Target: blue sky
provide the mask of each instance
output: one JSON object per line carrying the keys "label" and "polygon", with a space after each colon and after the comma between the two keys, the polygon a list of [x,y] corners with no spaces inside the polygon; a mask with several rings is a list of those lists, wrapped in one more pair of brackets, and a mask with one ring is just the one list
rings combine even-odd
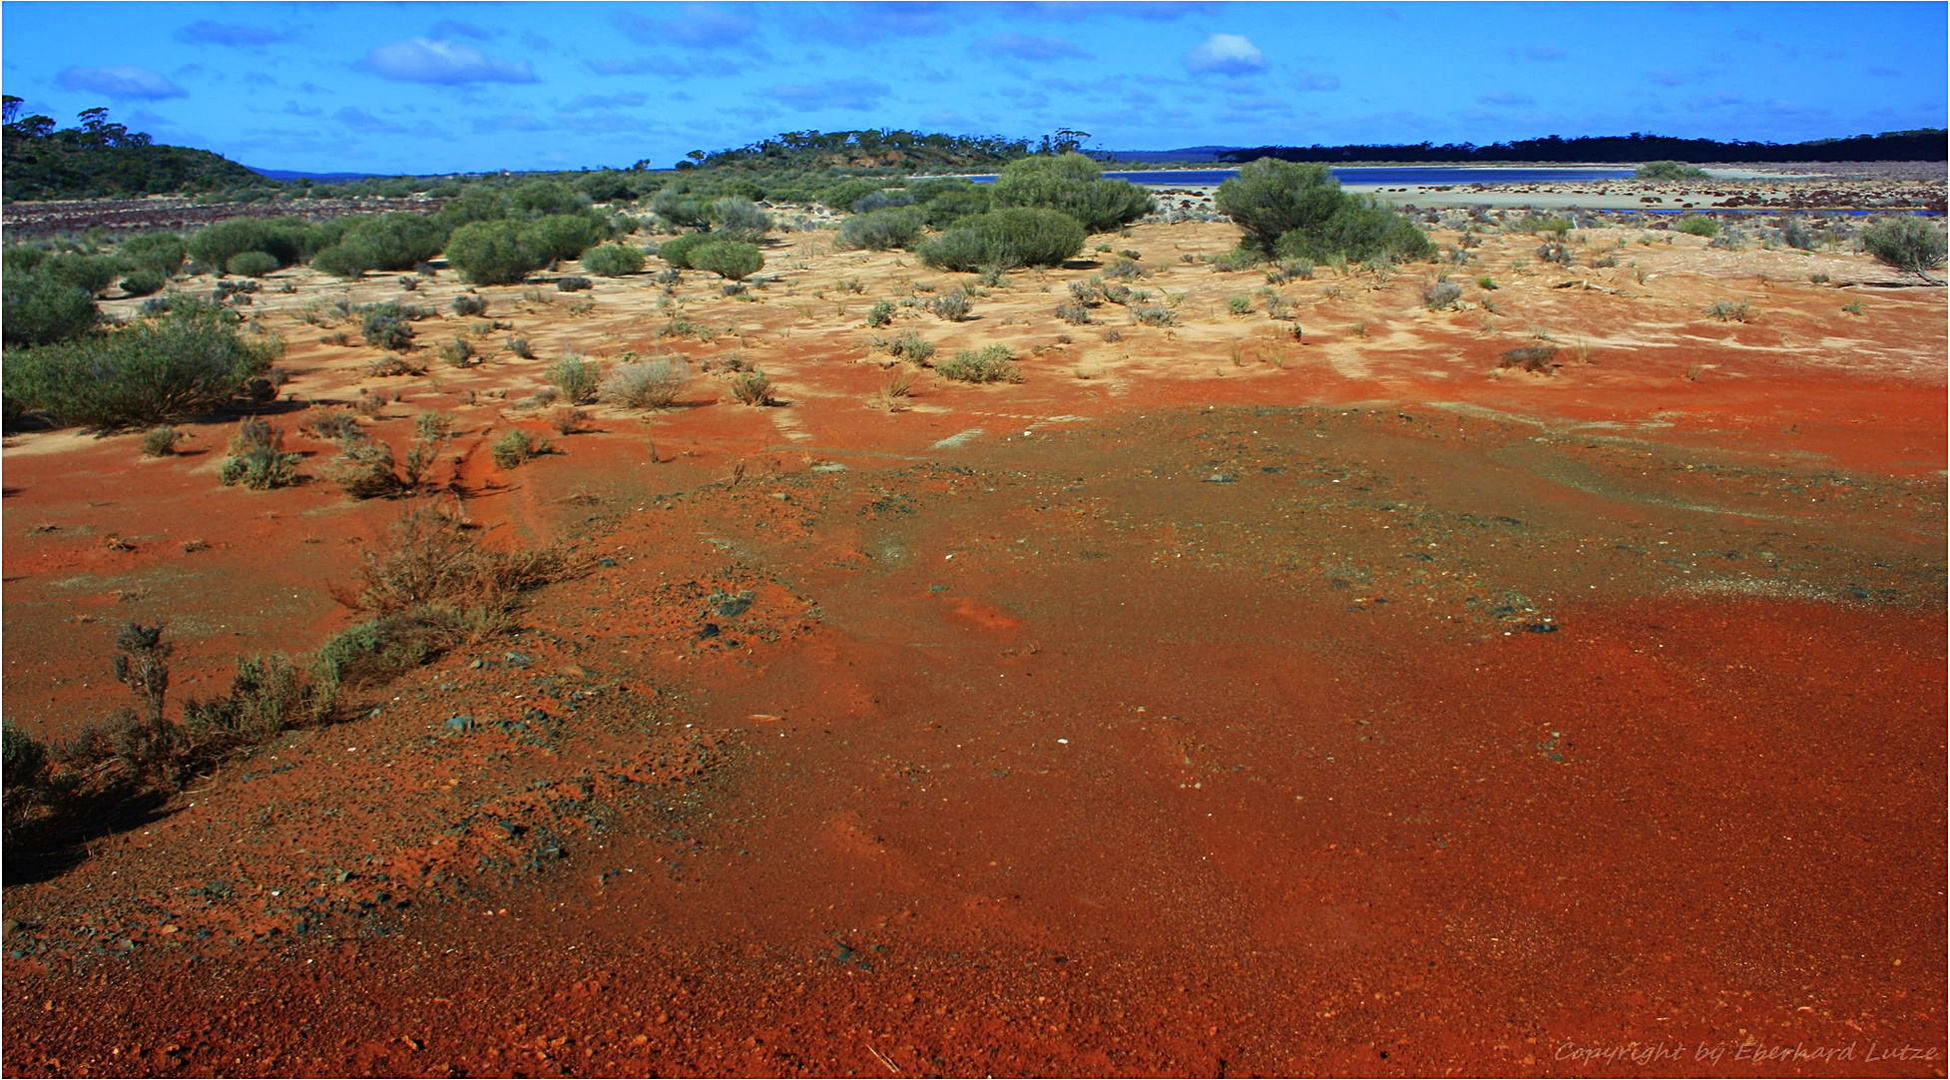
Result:
{"label": "blue sky", "polygon": [[1143,150],[1207,144],[1493,141],[1542,135],[1646,133],[1785,141],[1946,124],[1946,5],[1939,3],[1677,4],[1260,4],[1070,3],[890,4],[48,3],[11,0],[0,9],[0,86],[66,126],[81,109],[105,104],[114,120],[166,142],[210,148],[249,165],[314,171],[431,172],[672,164],[690,150],[737,146],[784,131],[887,127],[1032,137],[1066,126],[1092,132],[1094,147]]}

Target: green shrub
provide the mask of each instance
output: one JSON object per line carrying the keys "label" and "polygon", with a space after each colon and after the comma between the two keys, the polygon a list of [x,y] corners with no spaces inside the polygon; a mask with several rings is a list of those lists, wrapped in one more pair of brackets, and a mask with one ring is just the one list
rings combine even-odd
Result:
{"label": "green shrub", "polygon": [[1368,198],[1344,196],[1340,204],[1324,222],[1283,233],[1274,245],[1274,253],[1281,260],[1299,259],[1318,262],[1329,261],[1337,257],[1349,261],[1367,261],[1394,258],[1408,260],[1427,259],[1435,253],[1432,241],[1405,216]]}
{"label": "green shrub", "polygon": [[934,369],[944,377],[954,380],[975,383],[1005,382],[1018,383],[1023,381],[1023,375],[1013,360],[1012,354],[1006,346],[995,344],[976,350],[961,350],[951,359],[937,364]]}
{"label": "green shrub", "polygon": [[1706,314],[1719,321],[1729,321],[1748,322],[1751,316],[1751,309],[1749,303],[1718,300],[1710,304],[1706,309]]}
{"label": "green shrub", "polygon": [[9,354],[3,371],[6,396],[28,411],[40,412],[61,423],[102,431],[148,426],[207,413],[243,396],[262,398],[276,393],[263,378],[278,351],[276,343],[237,333],[231,317],[207,305],[182,302],[164,317],[141,319],[127,328]]}
{"label": "green shrub", "polygon": [[764,264],[762,253],[755,245],[727,240],[713,240],[712,242],[700,245],[688,253],[689,266],[699,270],[717,273],[725,279],[739,281],[760,270]]}
{"label": "green shrub", "polygon": [[1234,272],[1252,269],[1261,263],[1264,258],[1260,252],[1242,245],[1210,258],[1209,263],[1214,269],[1223,272]]}
{"label": "green shrub", "polygon": [[772,219],[750,200],[737,197],[726,197],[713,202],[709,210],[713,233],[734,241],[756,243],[772,228]]}
{"label": "green shrub", "polygon": [[703,229],[708,223],[708,212],[702,201],[697,198],[670,191],[658,192],[651,205],[652,212],[673,229]]}
{"label": "green shrub", "polygon": [[819,201],[832,210],[843,212],[853,212],[860,200],[879,193],[885,187],[884,182],[860,177],[850,177],[839,181],[828,187],[820,194]]}
{"label": "green shrub", "polygon": [[313,249],[316,235],[305,222],[288,219],[271,220],[251,218],[236,218],[208,225],[192,234],[187,241],[187,251],[201,266],[212,269],[226,266],[231,258],[248,251],[262,251],[274,257],[280,266],[292,265]]}
{"label": "green shrub", "polygon": [[267,276],[280,268],[277,259],[268,253],[257,251],[248,251],[231,257],[225,264],[225,270],[231,274],[253,278]]}
{"label": "green shrub", "polygon": [[161,273],[151,270],[133,270],[122,277],[121,286],[125,295],[133,297],[149,296],[159,292],[167,281]]}
{"label": "green shrub", "polygon": [[472,345],[465,338],[457,336],[437,347],[437,354],[442,361],[453,367],[467,367],[474,358],[475,353]]}
{"label": "green shrub", "polygon": [[375,304],[364,311],[361,324],[361,335],[367,343],[383,349],[401,351],[412,347],[415,336],[409,312],[398,303]]}
{"label": "green shrub", "polygon": [[550,365],[546,373],[549,382],[572,404],[585,404],[594,400],[602,380],[602,373],[598,366],[575,354],[570,354]]}
{"label": "green shrub", "polygon": [[1860,235],[1864,250],[1884,264],[1902,272],[1912,274],[1928,282],[1936,283],[1929,273],[1946,265],[1946,238],[1944,233],[1923,218],[1913,216],[1883,218],[1866,227]]}
{"label": "green shrub", "polygon": [[1227,303],[1229,313],[1236,316],[1247,315],[1252,309],[1252,303],[1250,298],[1244,295],[1235,295],[1228,298]]}
{"label": "green shrub", "polygon": [[41,345],[72,338],[93,328],[100,316],[95,299],[87,290],[34,272],[7,272],[0,281],[0,301],[4,306],[4,317],[0,322],[7,345]]}
{"label": "green shrub", "polygon": [[550,259],[566,261],[579,258],[585,251],[606,238],[607,230],[603,222],[592,216],[584,214],[555,214],[536,219],[524,226],[520,234],[527,244]]}
{"label": "green shrub", "polygon": [[920,238],[923,224],[922,212],[910,206],[877,210],[851,217],[842,223],[838,232],[837,247],[844,249],[888,250],[909,248]]}
{"label": "green shrub", "polygon": [[933,297],[926,302],[925,306],[928,311],[943,319],[953,322],[966,320],[972,308],[972,304],[966,291],[958,288],[950,292]]}
{"label": "green shrub", "polygon": [[1717,236],[1721,230],[1720,224],[1716,219],[1701,215],[1686,215],[1673,225],[1673,230],[1691,235],[1711,238]]}
{"label": "green shrub", "polygon": [[67,252],[50,256],[41,263],[36,272],[53,279],[83,289],[92,295],[102,293],[120,276],[120,265],[115,258]]}
{"label": "green shrub", "polygon": [[1635,171],[1635,178],[1645,180],[1666,180],[1703,179],[1708,177],[1708,173],[1702,168],[1671,160],[1647,162]]}
{"label": "green shrub", "polygon": [[1062,212],[1042,208],[1014,207],[989,212],[964,219],[933,240],[921,245],[920,256],[931,267],[968,272],[990,267],[1009,269],[1027,266],[1057,266],[1081,252],[1086,238],[1083,226]]}
{"label": "green shrub", "polygon": [[1426,282],[1423,291],[1424,304],[1432,311],[1456,308],[1462,294],[1461,287],[1450,281]]}
{"label": "green shrub", "polygon": [[495,439],[490,445],[490,455],[497,468],[512,469],[535,457],[548,452],[550,448],[546,439],[520,429],[511,429]]}
{"label": "green shrub", "polygon": [[545,267],[551,259],[549,251],[538,246],[517,221],[498,220],[468,223],[456,228],[444,248],[449,262],[468,281],[478,284],[510,284],[522,282],[532,273]]}
{"label": "green shrub", "polygon": [[1090,233],[1107,231],[1136,220],[1155,209],[1152,197],[1142,189],[1124,180],[1103,180],[1099,163],[1079,153],[1025,157],[1005,165],[993,186],[993,202],[998,207],[1032,207],[1060,211],[1080,223]]}
{"label": "green shrub", "polygon": [[676,237],[661,244],[655,253],[671,267],[682,269],[694,268],[689,256],[697,249],[718,239],[707,233],[691,233]]}
{"label": "green shrub", "polygon": [[584,254],[581,261],[584,268],[589,272],[608,277],[619,277],[640,272],[645,264],[645,254],[636,247],[625,244],[607,244],[593,248]]}
{"label": "green shrub", "polygon": [[314,254],[309,263],[315,269],[342,279],[355,280],[361,277],[365,271],[371,268],[366,251],[357,245],[341,243],[324,249]]}
{"label": "green shrub", "polygon": [[891,323],[895,313],[895,308],[892,302],[885,300],[878,300],[870,309],[866,317],[866,322],[869,327],[881,327]]}
{"label": "green shrub", "polygon": [[985,213],[994,208],[993,197],[987,186],[979,186],[967,181],[959,181],[959,186],[953,187],[931,196],[919,207],[923,219],[929,227],[944,229],[965,218]]}
{"label": "green shrub", "polygon": [[1176,314],[1171,308],[1161,305],[1138,305],[1130,308],[1131,317],[1139,323],[1145,325],[1167,327],[1177,325]]}
{"label": "green shrub", "polygon": [[122,241],[115,252],[126,264],[136,269],[150,271],[166,278],[178,272],[186,258],[187,250],[182,238],[174,233],[155,233],[132,236]]}
{"label": "green shrub", "polygon": [[589,206],[589,200],[561,181],[538,179],[523,184],[510,193],[508,200],[511,211],[522,216],[537,217],[575,215]]}
{"label": "green shrub", "polygon": [[1539,247],[1536,252],[1537,258],[1544,262],[1567,266],[1571,265],[1573,261],[1573,255],[1568,245],[1557,242],[1547,242]]}
{"label": "green shrub", "polygon": [[1323,226],[1347,198],[1325,165],[1296,164],[1264,157],[1241,167],[1237,175],[1221,184],[1215,195],[1215,207],[1241,227],[1251,248],[1261,253],[1271,253],[1281,236],[1297,230],[1314,230]]}
{"label": "green shrub", "polygon": [[362,262],[366,269],[394,271],[411,269],[433,258],[443,250],[449,239],[449,229],[433,216],[397,211],[359,221],[335,246],[349,248]]}
{"label": "green shrub", "polygon": [[407,488],[396,473],[394,453],[386,443],[372,439],[359,438],[342,441],[338,454],[328,467],[329,477],[354,499],[391,497],[403,493]]}

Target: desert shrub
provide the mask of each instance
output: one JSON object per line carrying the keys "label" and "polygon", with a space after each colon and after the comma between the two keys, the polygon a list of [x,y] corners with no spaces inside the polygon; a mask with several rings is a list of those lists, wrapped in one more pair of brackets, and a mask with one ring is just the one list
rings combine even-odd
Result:
{"label": "desert shrub", "polygon": [[1424,284],[1423,297],[1425,305],[1431,310],[1454,309],[1462,295],[1461,287],[1451,282],[1444,280]]}
{"label": "desert shrub", "polygon": [[1006,346],[995,344],[976,350],[960,350],[950,359],[935,365],[935,370],[945,378],[972,383],[1007,382],[1016,383],[1024,380],[1019,368],[1013,361],[1013,355]]}
{"label": "desert shrub", "polygon": [[1237,316],[1242,316],[1251,312],[1252,308],[1251,298],[1244,295],[1233,295],[1227,299],[1227,307],[1230,314]]}
{"label": "desert shrub", "polygon": [[125,295],[132,297],[150,296],[158,292],[164,287],[166,280],[162,274],[152,270],[135,270],[123,276],[121,286]]}
{"label": "desert shrub", "polygon": [[1479,287],[1487,291],[1493,291],[1500,288],[1493,278],[1487,274],[1476,279]]}
{"label": "desert shrub", "polygon": [[322,408],[317,414],[308,418],[301,426],[302,430],[321,440],[335,442],[340,442],[350,439],[362,439],[366,437],[365,430],[360,426],[354,413],[343,407]]}
{"label": "desert shrub", "polygon": [[176,445],[185,435],[172,426],[163,425],[151,429],[144,433],[141,442],[141,451],[144,456],[153,457],[162,457],[174,454]]}
{"label": "desert shrub", "polygon": [[590,290],[593,286],[593,282],[588,277],[580,276],[563,276],[557,278],[555,282],[558,291],[569,292]]}
{"label": "desert shrub", "polygon": [[843,249],[888,250],[910,248],[922,235],[923,217],[920,211],[910,207],[877,210],[848,218],[841,224],[837,238],[837,246]]}
{"label": "desert shrub", "polygon": [[174,274],[181,268],[187,253],[182,237],[174,233],[155,233],[132,236],[120,242],[115,253],[128,265],[134,269],[150,271],[166,278]]}
{"label": "desert shrub", "polygon": [[529,340],[524,337],[511,336],[506,343],[506,347],[509,352],[522,359],[535,359],[536,355]]}
{"label": "desert shrub", "polygon": [[1177,325],[1176,313],[1170,308],[1160,305],[1138,305],[1130,308],[1130,312],[1134,320],[1143,325],[1166,327]]}
{"label": "desert shrub", "polygon": [[1820,244],[1820,235],[1818,231],[1809,229],[1804,221],[1799,218],[1787,217],[1781,221],[1781,234],[1784,243],[1797,250],[1814,251]]}
{"label": "desert shrub", "polygon": [[692,233],[676,237],[659,245],[655,253],[673,268],[688,269],[694,268],[689,256],[697,249],[714,241],[713,237],[706,233]]}
{"label": "desert shrub", "polygon": [[708,211],[703,202],[697,198],[670,191],[659,192],[652,202],[651,209],[654,214],[674,230],[689,229],[703,229],[708,223]]}
{"label": "desert shrub", "polygon": [[394,454],[387,444],[378,440],[355,439],[343,442],[337,455],[328,467],[329,477],[354,499],[366,499],[396,496],[407,489],[396,472]]}
{"label": "desert shrub", "polygon": [[457,336],[439,345],[436,351],[441,360],[451,366],[458,367],[467,367],[475,356],[473,346],[464,338]]}
{"label": "desert shrub", "polygon": [[914,193],[904,189],[887,189],[871,193],[855,201],[850,208],[855,215],[862,215],[885,209],[911,206],[917,201]]}
{"label": "desert shrub", "polygon": [[1922,218],[1914,216],[1901,216],[1881,219],[1862,229],[1860,239],[1864,250],[1887,266],[1935,284],[1930,272],[1944,268],[1946,261],[1946,238],[1944,233]]}
{"label": "desert shrub", "polygon": [[226,486],[240,485],[256,490],[265,490],[292,485],[297,479],[296,469],[302,455],[282,450],[284,430],[258,418],[251,418],[242,422],[230,445],[230,455],[222,462],[219,472],[220,482]]}
{"label": "desert shrub", "polygon": [[0,789],[3,806],[0,813],[6,835],[11,840],[34,812],[49,799],[45,788],[49,755],[45,745],[14,726],[10,720],[0,727]]}
{"label": "desert shrub", "polygon": [[520,429],[511,429],[495,439],[489,447],[491,457],[496,466],[503,469],[512,469],[541,454],[548,452],[549,448],[547,441]]}
{"label": "desert shrub", "polygon": [[1553,345],[1539,345],[1515,348],[1502,353],[1497,366],[1500,370],[1513,368],[1536,373],[1548,373],[1557,365],[1554,358],[1559,349]]}
{"label": "desert shrub", "polygon": [[1103,276],[1123,280],[1134,280],[1148,275],[1149,271],[1136,262],[1128,259],[1122,259],[1103,271]]}
{"label": "desert shrub", "polygon": [[737,373],[730,381],[731,390],[736,399],[749,406],[766,406],[774,403],[770,393],[772,384],[769,378],[760,370],[755,368],[747,371]]}
{"label": "desert shrub", "polygon": [[919,207],[923,219],[929,227],[944,229],[963,219],[985,213],[994,208],[993,196],[987,186],[979,186],[964,180],[957,180],[958,186],[942,189],[931,195]]}
{"label": "desert shrub", "polygon": [[1573,255],[1568,245],[1556,242],[1547,242],[1539,247],[1536,252],[1537,257],[1543,262],[1567,266],[1571,265],[1573,261]]}
{"label": "desert shrub", "polygon": [[582,256],[582,265],[589,272],[608,277],[619,277],[640,272],[645,264],[645,256],[639,248],[625,244],[606,244],[593,248]]}
{"label": "desert shrub", "polygon": [[724,278],[734,281],[742,280],[761,269],[765,263],[761,251],[753,244],[724,240],[714,240],[689,251],[688,264],[695,269],[717,273]]}
{"label": "desert shrub", "polygon": [[1057,304],[1054,313],[1063,322],[1073,325],[1081,325],[1088,324],[1091,320],[1089,309],[1086,305],[1075,301],[1070,301]]}
{"label": "desert shrub", "polygon": [[738,197],[727,197],[713,201],[707,213],[712,223],[712,233],[726,239],[746,243],[757,243],[772,227],[772,218],[750,200]]}
{"label": "desert shrub", "polygon": [[972,308],[972,304],[966,291],[958,288],[953,291],[930,298],[924,305],[929,312],[949,321],[961,321],[967,318]]}
{"label": "desert shrub", "polygon": [[1005,165],[993,186],[993,203],[998,207],[1029,207],[1060,211],[1081,224],[1088,233],[1107,231],[1136,220],[1155,209],[1153,199],[1145,190],[1124,180],[1104,180],[1100,164],[1081,154],[1027,156]]}
{"label": "desert shrub", "polygon": [[393,351],[401,351],[412,347],[415,335],[408,312],[397,303],[382,303],[370,307],[364,311],[361,323],[361,335],[367,343],[377,347]]}
{"label": "desert shrub", "polygon": [[6,345],[40,345],[76,337],[93,328],[100,317],[94,297],[86,290],[35,272],[8,272],[0,282],[0,301],[4,306],[4,316],[0,320]]}
{"label": "desert shrub", "polygon": [[432,216],[395,211],[359,221],[339,243],[359,251],[368,268],[389,271],[412,269],[433,258],[443,250],[449,239],[449,228]]}
{"label": "desert shrub", "polygon": [[1645,180],[1666,180],[1699,179],[1707,178],[1708,174],[1704,169],[1676,161],[1668,160],[1646,162],[1635,171],[1635,178]]}
{"label": "desert shrub", "polygon": [[866,324],[870,327],[882,327],[891,323],[895,313],[895,305],[890,301],[884,299],[875,302],[870,309],[866,317]]}
{"label": "desert shrub", "polygon": [[488,307],[488,302],[486,298],[473,293],[463,293],[454,297],[451,303],[452,310],[459,316],[473,316],[485,313]]}
{"label": "desert shrub", "polygon": [[1747,322],[1752,314],[1749,303],[1718,300],[1712,303],[1705,309],[1708,316],[1723,322],[1732,321]]}
{"label": "desert shrub", "polygon": [[656,360],[621,363],[615,366],[601,382],[599,396],[602,401],[620,407],[638,409],[667,407],[674,402],[688,380],[688,373],[681,360],[673,359]]}
{"label": "desert shrub", "polygon": [[1405,216],[1369,198],[1342,196],[1340,203],[1323,222],[1282,233],[1274,245],[1274,253],[1280,260],[1332,261],[1338,259],[1363,262],[1391,259],[1420,260],[1434,255],[1434,243]]}
{"label": "desert shrub", "polygon": [[231,403],[241,396],[263,397],[254,390],[279,352],[275,342],[236,331],[234,317],[204,304],[180,303],[166,316],[141,319],[124,329],[10,353],[1,372],[5,395],[27,411],[39,412],[56,421],[102,431],[148,426],[202,414]]}
{"label": "desert shrub", "polygon": [[1062,212],[1042,208],[1012,207],[965,218],[919,249],[922,259],[931,267],[959,271],[974,271],[988,267],[1007,269],[1028,266],[1057,266],[1081,252],[1086,236],[1082,225]]}
{"label": "desert shrub", "polygon": [[445,249],[448,260],[463,277],[476,284],[511,284],[521,282],[530,274],[546,266],[550,260],[550,252],[536,244],[517,222],[498,220],[473,222],[456,228],[448,240]]}
{"label": "desert shrub", "polygon": [[1710,238],[1717,236],[1721,230],[1720,224],[1716,219],[1701,215],[1686,215],[1673,225],[1673,230],[1687,234]]}
{"label": "desert shrub", "polygon": [[906,331],[893,338],[875,338],[872,343],[875,348],[883,350],[898,359],[925,366],[937,350],[934,345],[913,331]]}
{"label": "desert shrub", "polygon": [[231,257],[225,264],[225,269],[228,273],[248,277],[263,277],[280,269],[276,258],[268,253],[257,251],[247,251]]}
{"label": "desert shrub", "polygon": [[121,264],[113,257],[64,252],[48,256],[34,272],[82,289],[93,295],[103,292],[120,276]]}
{"label": "desert shrub", "polygon": [[598,366],[575,354],[570,354],[550,365],[546,372],[547,379],[570,403],[585,404],[594,399],[602,378],[601,372]]}
{"label": "desert shrub", "polygon": [[1313,264],[1305,259],[1290,259],[1283,261],[1265,274],[1267,282],[1275,285],[1282,284],[1292,280],[1310,280],[1313,276]]}

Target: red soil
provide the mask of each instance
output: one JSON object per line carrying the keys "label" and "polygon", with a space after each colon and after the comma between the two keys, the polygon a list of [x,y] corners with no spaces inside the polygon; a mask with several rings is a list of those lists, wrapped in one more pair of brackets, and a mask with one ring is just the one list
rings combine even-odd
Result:
{"label": "red soil", "polygon": [[[453,412],[464,510],[497,545],[564,537],[604,565],[535,594],[521,632],[445,658],[365,696],[358,720],[286,735],[133,826],[54,861],[8,859],[4,1066],[16,1074],[1646,1074],[1945,1075],[1944,302],[1942,290],[1814,287],[1806,272],[1875,280],[1864,259],[1627,247],[1651,272],[1527,270],[1521,240],[1478,253],[1504,314],[1424,311],[1413,279],[1324,278],[1283,288],[1307,333],[1223,307],[1261,282],[1168,261],[1231,243],[1227,229],[1153,226],[1123,241],[1163,267],[1145,287],[1185,291],[1178,328],[1063,326],[1048,311],[1080,271],[1016,275],[961,325],[902,315],[945,350],[1005,339],[1024,356],[1021,386],[920,385],[914,412],[863,408],[886,378],[857,319],[912,272],[885,255],[806,255],[755,305],[688,290],[691,316],[741,333],[685,352],[759,361],[787,405],[745,409],[700,378],[682,408],[648,419],[603,408],[554,455],[498,471],[483,444],[511,422],[543,430],[493,397],[540,368],[505,359],[436,378],[360,380],[353,355],[281,311],[301,399],[345,399],[355,384],[406,390],[374,430],[399,441],[419,409]],[[120,703],[104,657],[119,622],[166,617],[177,648],[175,698],[217,693],[240,651],[307,651],[352,619],[327,596],[399,507],[349,501],[327,482],[266,494],[217,486],[225,425],[197,426],[191,456],[138,463],[131,437],[22,436],[6,453],[7,714],[53,736]],[[597,314],[573,321],[496,290],[493,309],[550,355],[659,347],[649,285],[602,283]],[[1486,373],[1546,329],[1568,362],[1552,376]],[[1721,325],[1700,313],[1713,298],[1752,302],[1753,322]],[[847,276],[869,286],[840,321],[832,291]]]}

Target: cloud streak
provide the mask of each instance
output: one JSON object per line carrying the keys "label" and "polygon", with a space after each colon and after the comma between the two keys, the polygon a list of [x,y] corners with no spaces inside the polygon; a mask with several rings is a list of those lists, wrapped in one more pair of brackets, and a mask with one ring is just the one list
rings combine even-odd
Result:
{"label": "cloud streak", "polygon": [[67,67],[56,76],[56,84],[65,89],[102,95],[115,100],[158,100],[187,96],[187,92],[164,75],[133,64],[107,67]]}
{"label": "cloud streak", "polygon": [[393,81],[449,85],[486,82],[507,83],[532,83],[538,81],[528,63],[489,58],[471,47],[446,41],[416,38],[375,47],[357,66],[364,71]]}

